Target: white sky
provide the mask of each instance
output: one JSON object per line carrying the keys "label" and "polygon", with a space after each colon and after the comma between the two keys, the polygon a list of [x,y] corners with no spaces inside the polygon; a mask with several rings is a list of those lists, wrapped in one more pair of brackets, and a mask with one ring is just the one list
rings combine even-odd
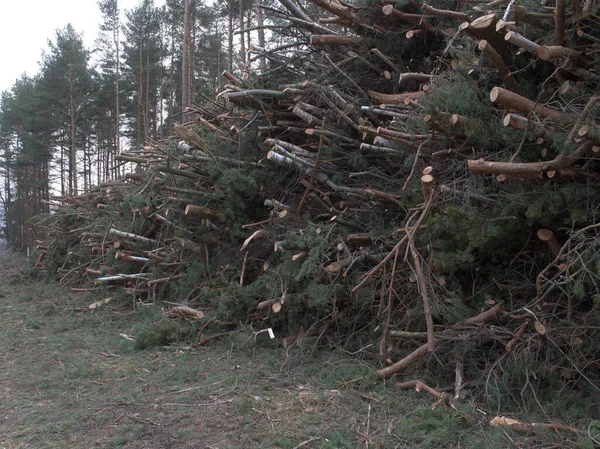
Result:
{"label": "white sky", "polygon": [[[46,49],[48,39],[54,40],[56,30],[64,28],[68,23],[72,24],[76,32],[82,34],[86,46],[89,50],[94,44],[102,18],[96,0],[0,0],[0,92],[11,88],[15,81],[24,71],[31,77],[38,72],[42,49]],[[119,0],[119,4],[122,9],[131,9],[139,4],[141,0]],[[156,5],[164,4],[164,0],[155,0]],[[120,20],[124,21],[123,13]]]}

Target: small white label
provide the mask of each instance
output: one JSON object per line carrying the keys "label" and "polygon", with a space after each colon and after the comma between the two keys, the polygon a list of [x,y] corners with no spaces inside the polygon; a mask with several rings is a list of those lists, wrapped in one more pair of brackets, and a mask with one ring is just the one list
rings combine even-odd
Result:
{"label": "small white label", "polygon": [[272,330],[272,328],[268,328],[267,330],[270,338],[273,339],[275,338],[274,334]]}

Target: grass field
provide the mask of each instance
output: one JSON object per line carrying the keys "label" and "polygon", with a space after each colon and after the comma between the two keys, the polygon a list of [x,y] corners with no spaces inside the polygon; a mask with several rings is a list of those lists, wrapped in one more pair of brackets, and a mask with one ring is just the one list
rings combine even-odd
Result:
{"label": "grass field", "polygon": [[18,258],[5,254],[0,260],[0,448],[219,448],[524,448],[595,447],[587,436],[545,433],[522,436],[514,434],[508,429],[488,427],[489,417],[476,410],[477,404],[461,403],[457,412],[445,406],[431,410],[432,398],[396,388],[393,381],[367,380],[344,387],[344,382],[371,373],[374,367],[354,355],[343,352],[313,352],[311,348],[296,346],[288,353],[264,333],[253,339],[250,332],[239,331],[203,347],[190,349],[183,343],[138,350],[135,343],[119,337],[121,333],[137,335],[158,321],[162,315],[159,306],[148,306],[136,313],[126,304],[110,304],[95,311],[83,310],[96,299],[28,278]]}

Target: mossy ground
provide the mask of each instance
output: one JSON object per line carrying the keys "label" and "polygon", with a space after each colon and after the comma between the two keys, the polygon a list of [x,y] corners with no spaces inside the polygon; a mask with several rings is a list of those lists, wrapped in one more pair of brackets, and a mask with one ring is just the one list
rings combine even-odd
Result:
{"label": "mossy ground", "polygon": [[140,332],[155,312],[132,312],[123,304],[111,304],[97,311],[81,311],[96,299],[29,279],[16,256],[6,254],[0,257],[0,448],[321,448],[446,448],[575,447],[578,439],[565,440],[553,435],[530,435],[525,439],[505,429],[491,428],[485,424],[489,417],[477,412],[475,404],[462,403],[458,412],[444,406],[432,411],[430,398],[398,389],[393,382],[367,381],[344,387],[344,382],[372,372],[372,364],[345,352],[313,352],[311,347],[297,346],[287,353],[263,334],[254,339],[249,332],[239,331],[208,346],[190,350],[182,343],[139,350],[133,343],[120,338],[118,334]]}

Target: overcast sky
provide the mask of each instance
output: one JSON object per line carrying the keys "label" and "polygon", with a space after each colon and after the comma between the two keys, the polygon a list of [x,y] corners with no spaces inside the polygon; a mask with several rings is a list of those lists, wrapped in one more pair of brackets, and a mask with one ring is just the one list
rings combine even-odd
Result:
{"label": "overcast sky", "polygon": [[[55,30],[64,28],[70,22],[76,31],[83,34],[84,41],[88,49],[92,47],[102,20],[100,11],[97,5],[97,0],[0,0],[0,91],[10,89],[18,77],[25,72],[31,77],[39,71],[42,49],[46,49],[48,39],[54,40]],[[122,9],[131,9],[140,3],[140,0],[119,0]],[[156,5],[163,4],[165,0],[155,0]]]}

